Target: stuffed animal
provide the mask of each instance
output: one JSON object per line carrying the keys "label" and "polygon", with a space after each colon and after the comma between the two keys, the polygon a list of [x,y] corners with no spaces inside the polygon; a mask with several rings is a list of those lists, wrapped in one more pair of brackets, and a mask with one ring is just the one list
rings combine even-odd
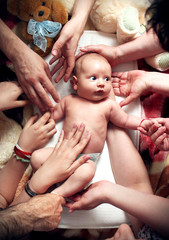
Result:
{"label": "stuffed animal", "polygon": [[[145,31],[146,22],[145,15],[146,10],[150,5],[150,0],[144,0],[140,1],[134,0],[97,0],[94,5],[92,10],[90,14],[90,18],[95,28],[100,31],[111,33],[116,33],[119,44],[130,41],[139,36]],[[160,71],[166,71],[169,67],[169,52],[164,52],[162,53],[151,57],[145,58],[145,61],[152,67]]]}
{"label": "stuffed animal", "polygon": [[62,27],[68,20],[68,14],[66,9],[64,5],[60,1],[56,0],[35,0],[37,1],[29,0],[7,0],[7,8],[10,13],[18,17],[21,21],[21,27],[20,31],[26,43],[31,43],[31,46],[34,51],[43,57],[49,54],[55,41],[54,40],[60,31]]}

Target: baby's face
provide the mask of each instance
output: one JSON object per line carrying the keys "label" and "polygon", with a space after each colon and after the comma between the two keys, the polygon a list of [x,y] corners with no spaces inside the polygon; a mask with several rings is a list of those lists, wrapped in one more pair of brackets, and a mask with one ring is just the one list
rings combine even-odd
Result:
{"label": "baby's face", "polygon": [[99,101],[109,96],[109,94],[112,88],[111,79],[111,68],[108,62],[103,59],[104,58],[97,57],[93,57],[89,55],[82,63],[79,73],[77,77],[77,94],[80,96],[89,100],[95,101]]}

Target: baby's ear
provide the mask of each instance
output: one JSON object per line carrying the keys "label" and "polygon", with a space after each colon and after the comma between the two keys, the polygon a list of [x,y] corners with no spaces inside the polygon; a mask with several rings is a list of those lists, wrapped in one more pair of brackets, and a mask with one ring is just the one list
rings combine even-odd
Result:
{"label": "baby's ear", "polygon": [[74,74],[72,77],[72,80],[70,81],[74,90],[77,91],[77,87],[78,89],[77,84],[77,78]]}

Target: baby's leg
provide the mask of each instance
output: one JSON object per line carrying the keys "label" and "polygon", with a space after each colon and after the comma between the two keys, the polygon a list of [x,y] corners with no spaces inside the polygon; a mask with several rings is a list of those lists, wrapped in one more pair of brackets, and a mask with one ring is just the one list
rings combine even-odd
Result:
{"label": "baby's leg", "polygon": [[75,194],[80,191],[91,181],[94,176],[96,169],[96,164],[92,160],[88,160],[88,161],[79,167],[65,182],[54,190],[52,191],[64,197],[69,197]]}
{"label": "baby's leg", "polygon": [[31,163],[30,161],[33,171],[33,172],[37,171],[43,164],[47,159],[51,153],[52,153],[53,149],[52,147],[47,147],[49,148],[45,148],[39,149],[33,152],[33,153],[31,157]]}

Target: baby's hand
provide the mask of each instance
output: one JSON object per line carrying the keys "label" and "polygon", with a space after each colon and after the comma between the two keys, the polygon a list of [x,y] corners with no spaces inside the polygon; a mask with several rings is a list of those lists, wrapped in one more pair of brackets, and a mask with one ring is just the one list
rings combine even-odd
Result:
{"label": "baby's hand", "polygon": [[144,119],[142,119],[140,123],[138,128],[137,129],[142,133],[146,135],[149,135],[149,130],[152,125],[153,125],[153,121]]}
{"label": "baby's hand", "polygon": [[0,93],[1,91],[0,98],[0,111],[2,111],[14,108],[26,106],[24,105],[28,104],[28,100],[18,100],[18,98],[23,92],[22,88],[21,88],[17,82],[1,82],[0,85]]}
{"label": "baby's hand", "polygon": [[41,118],[37,120],[38,116],[36,113],[36,115],[31,117],[26,124],[19,138],[18,143],[18,144],[24,151],[32,153],[33,151],[38,149],[44,146],[52,137],[57,131],[55,127],[55,122],[54,120],[49,117],[51,117],[49,112],[46,112]]}

